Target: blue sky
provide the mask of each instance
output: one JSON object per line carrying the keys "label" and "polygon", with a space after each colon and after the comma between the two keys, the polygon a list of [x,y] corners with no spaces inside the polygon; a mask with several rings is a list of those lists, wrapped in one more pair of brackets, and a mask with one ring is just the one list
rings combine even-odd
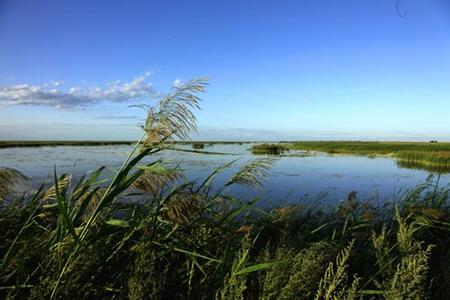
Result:
{"label": "blue sky", "polygon": [[144,117],[144,112],[127,105],[150,100],[154,94],[167,92],[176,79],[183,81],[200,76],[211,76],[211,83],[198,116],[200,131],[193,139],[240,140],[333,139],[450,140],[450,2],[441,0],[393,0],[341,1],[47,1],[16,1],[0,0],[0,139],[135,139],[139,134],[138,126]]}

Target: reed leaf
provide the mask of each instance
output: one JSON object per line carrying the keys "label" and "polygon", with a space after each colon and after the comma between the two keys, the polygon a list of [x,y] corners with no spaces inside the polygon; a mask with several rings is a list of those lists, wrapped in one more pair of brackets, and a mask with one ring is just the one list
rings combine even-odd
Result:
{"label": "reed leaf", "polygon": [[61,193],[65,192],[69,186],[71,180],[71,176],[67,174],[64,174],[59,177],[61,178],[55,178],[55,181],[54,185],[45,192],[42,198],[42,201],[49,203],[54,201],[57,200],[57,190]]}
{"label": "reed leaf", "polygon": [[3,167],[1,168],[0,169],[0,200],[2,200],[5,196],[11,192],[14,185],[22,181],[27,180],[27,177],[18,171],[12,168],[9,168]]}

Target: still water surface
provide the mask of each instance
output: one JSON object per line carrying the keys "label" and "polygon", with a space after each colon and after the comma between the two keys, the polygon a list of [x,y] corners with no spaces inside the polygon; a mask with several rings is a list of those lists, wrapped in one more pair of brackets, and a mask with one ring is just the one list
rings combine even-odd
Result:
{"label": "still water surface", "polygon": [[[357,191],[360,198],[381,201],[425,181],[432,172],[399,167],[393,159],[385,157],[372,158],[356,156],[331,156],[320,152],[307,156],[291,156],[278,158],[265,181],[264,188],[258,189],[235,186],[230,192],[235,195],[247,199],[260,195],[263,199],[261,203],[269,206],[302,201],[319,201],[324,204],[331,204],[346,198],[350,192]],[[77,177],[90,172],[101,166],[106,166],[111,173],[120,166],[132,146],[114,145],[115,146],[10,148],[0,150],[0,167],[11,167],[19,170],[32,179],[28,184],[30,188],[45,180],[52,182],[54,166],[59,174],[69,173]],[[187,179],[200,181],[216,168],[228,162],[237,160],[232,167],[216,178],[215,186],[219,186],[228,180],[239,167],[255,157],[248,150],[252,144],[216,144],[211,146],[205,147],[204,151],[227,153],[229,155],[210,155],[171,151],[159,154],[153,159],[162,158],[170,164],[178,164],[184,171]],[[450,175],[442,174],[439,181],[441,185],[450,184]],[[179,145],[183,149],[192,149],[190,145]]]}

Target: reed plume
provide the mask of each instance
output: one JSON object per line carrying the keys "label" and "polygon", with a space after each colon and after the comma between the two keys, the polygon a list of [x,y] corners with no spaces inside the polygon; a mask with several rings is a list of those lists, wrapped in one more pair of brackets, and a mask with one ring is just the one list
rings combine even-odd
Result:
{"label": "reed plume", "polygon": [[182,85],[174,87],[172,91],[160,100],[157,106],[151,106],[143,105],[142,107],[147,108],[147,118],[143,128],[147,136],[142,144],[146,147],[154,147],[170,141],[175,137],[184,140],[189,139],[189,134],[197,131],[197,120],[192,110],[195,109],[200,109],[201,98],[196,94],[204,92],[209,78],[203,77],[189,81]]}
{"label": "reed plume", "polygon": [[251,161],[244,165],[231,179],[226,185],[237,184],[247,185],[251,186],[262,187],[262,178],[269,176],[268,170],[272,167],[274,163],[274,159],[270,158],[260,158]]}

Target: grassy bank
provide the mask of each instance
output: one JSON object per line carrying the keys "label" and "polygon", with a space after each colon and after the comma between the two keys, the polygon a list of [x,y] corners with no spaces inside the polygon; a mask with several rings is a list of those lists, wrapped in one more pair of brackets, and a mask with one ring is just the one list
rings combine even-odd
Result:
{"label": "grassy bank", "polygon": [[425,165],[432,167],[439,167],[450,168],[450,151],[429,152],[427,151],[400,151],[394,155],[400,160],[411,163],[420,162]]}
{"label": "grassy bank", "polygon": [[[195,129],[195,117],[191,111],[199,106],[198,93],[203,92],[207,82],[200,78],[177,87],[156,106],[149,109],[143,135],[112,178],[102,179],[103,167],[76,181],[67,175],[54,174],[54,182],[17,197],[12,194],[14,184],[27,179],[14,169],[0,169],[0,298],[70,299],[124,298],[137,299],[351,299],[362,297],[397,299],[444,299],[450,292],[450,225],[449,190],[429,181],[385,204],[376,205],[357,198],[355,191],[334,207],[298,205],[280,207],[264,212],[255,206],[257,199],[237,199],[229,194],[229,187],[236,185],[260,187],[274,161],[265,157],[250,161],[229,177],[218,191],[212,191],[211,187],[217,175],[231,166],[232,162],[215,170],[206,179],[195,182],[185,182],[180,169],[167,167],[155,154],[165,150],[172,138],[184,138]],[[134,201],[136,193],[145,201]]]}
{"label": "grassy bank", "polygon": [[450,143],[412,142],[364,142],[342,141],[313,141],[311,142],[295,142],[290,145],[291,149],[298,149],[325,152],[331,154],[349,154],[375,156],[380,155],[385,155],[395,157],[400,163],[400,165],[407,165],[432,171],[438,170],[442,172],[450,172]]}
{"label": "grassy bank", "polygon": [[400,152],[406,152],[410,151],[417,152],[441,152],[450,153],[450,143],[411,142],[371,142],[349,141],[308,141],[304,142],[295,142],[290,145],[294,149],[321,151],[329,153],[344,154],[383,155],[394,155]]}

